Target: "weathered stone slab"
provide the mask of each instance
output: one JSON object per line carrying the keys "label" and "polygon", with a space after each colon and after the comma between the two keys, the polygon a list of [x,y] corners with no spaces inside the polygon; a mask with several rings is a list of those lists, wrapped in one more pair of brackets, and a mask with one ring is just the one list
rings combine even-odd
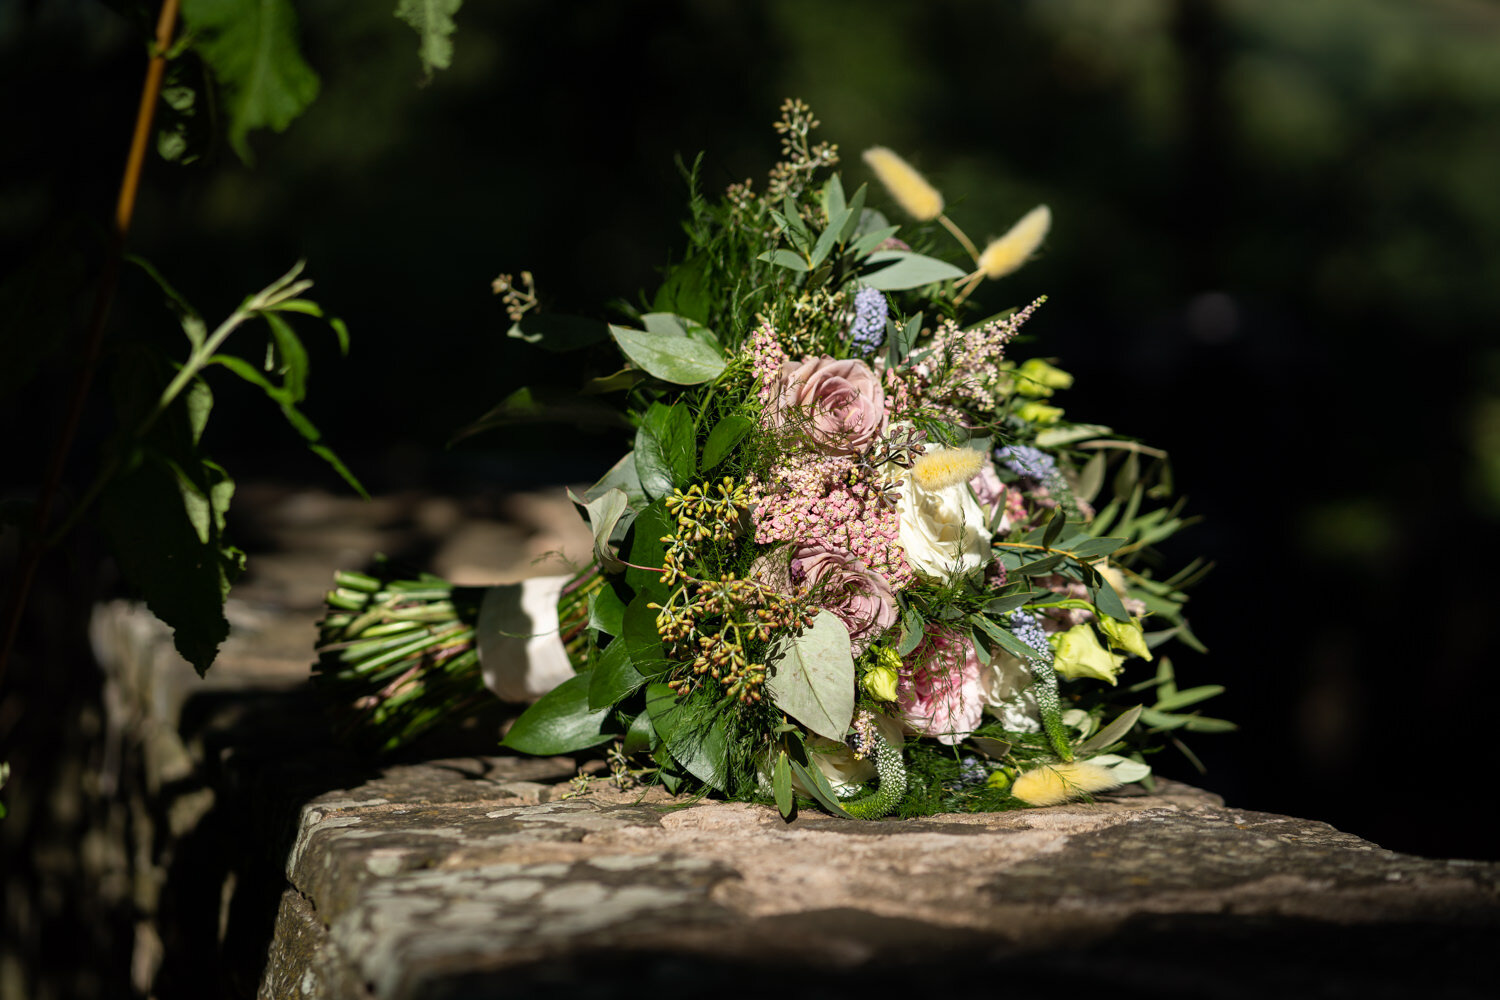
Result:
{"label": "weathered stone slab", "polygon": [[[1092,985],[1128,995],[1239,996],[1280,982],[1358,986],[1362,996],[1393,996],[1421,986],[1428,995],[1483,995],[1477,957],[1500,927],[1500,866],[1399,856],[1319,823],[1232,809],[1186,786],[1042,810],[863,823],[807,813],[786,824],[770,807],[733,803],[673,803],[660,794],[619,793],[605,781],[548,783],[507,778],[548,764],[499,758],[396,767],[364,787],[324,795],[305,806],[287,865],[289,883],[261,995],[372,998],[646,995],[830,995],[942,983],[955,988],[1018,977],[1034,988]],[[1458,960],[1401,976],[1381,967],[1368,948],[1399,937],[1407,949],[1438,947]],[[456,781],[487,796],[425,794],[437,776],[457,770],[484,778]],[[1231,964],[1219,975],[1199,962],[1207,954]],[[1101,964],[1075,968],[1089,954]]]}

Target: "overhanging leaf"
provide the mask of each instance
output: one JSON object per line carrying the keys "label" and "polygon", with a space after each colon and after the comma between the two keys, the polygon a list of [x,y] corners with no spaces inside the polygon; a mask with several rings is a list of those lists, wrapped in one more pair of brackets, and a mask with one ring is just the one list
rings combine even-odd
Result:
{"label": "overhanging leaf", "polygon": [[782,643],[779,656],[768,675],[766,687],[776,705],[813,732],[842,742],[853,716],[855,676],[847,629],[835,615],[825,610],[818,613],[811,628]]}
{"label": "overhanging leaf", "polygon": [[506,336],[555,352],[565,352],[605,340],[609,334],[609,326],[601,321],[564,314],[548,313],[528,313],[510,327]]}
{"label": "overhanging leaf", "polygon": [[451,63],[453,45],[451,37],[456,27],[453,18],[460,8],[462,0],[399,0],[395,16],[410,26],[419,36],[419,57],[423,66],[424,78],[429,80],[435,70],[448,69]]}
{"label": "overhanging leaf", "polygon": [[318,93],[320,80],[299,53],[295,12],[289,0],[182,0],[182,15],[194,38],[193,45],[210,68],[224,92],[223,105],[229,118],[228,141],[246,164],[253,159],[246,137],[253,129],[268,128],[280,132],[305,110]]}

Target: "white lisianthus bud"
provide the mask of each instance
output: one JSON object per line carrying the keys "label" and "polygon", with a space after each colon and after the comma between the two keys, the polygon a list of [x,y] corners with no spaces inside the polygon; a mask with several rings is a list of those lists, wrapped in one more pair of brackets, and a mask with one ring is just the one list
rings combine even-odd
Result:
{"label": "white lisianthus bud", "polygon": [[1116,677],[1126,657],[1108,652],[1099,641],[1091,625],[1084,623],[1049,637],[1054,653],[1054,669],[1060,675],[1069,679],[1088,677],[1097,679],[1112,685],[1117,684]]}

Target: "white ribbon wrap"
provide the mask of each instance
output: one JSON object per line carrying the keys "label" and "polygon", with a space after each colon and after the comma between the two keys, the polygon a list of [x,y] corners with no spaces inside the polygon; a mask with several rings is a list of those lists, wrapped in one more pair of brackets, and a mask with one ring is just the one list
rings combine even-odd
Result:
{"label": "white ribbon wrap", "polygon": [[488,588],[481,603],[476,628],[478,651],[483,679],[487,688],[506,701],[534,701],[573,676],[574,670],[561,640],[558,607],[561,591],[571,578],[566,575],[528,579],[516,584],[499,585]]}

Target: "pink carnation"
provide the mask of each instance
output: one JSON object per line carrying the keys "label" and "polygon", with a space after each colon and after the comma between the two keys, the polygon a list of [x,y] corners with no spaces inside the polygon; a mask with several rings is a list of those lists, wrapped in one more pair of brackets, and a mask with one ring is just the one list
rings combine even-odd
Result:
{"label": "pink carnation", "polygon": [[786,361],[778,374],[765,412],[768,424],[778,430],[790,424],[804,427],[809,438],[827,453],[861,455],[870,448],[884,420],[884,394],[877,376],[864,362],[857,359],[839,360],[826,355],[817,358],[807,357],[801,363]]}
{"label": "pink carnation", "polygon": [[934,737],[941,743],[954,746],[971,735],[982,719],[985,702],[980,684],[980,664],[971,641],[953,630],[929,624],[923,641],[905,660],[900,671],[897,702],[904,722],[921,734]]}

